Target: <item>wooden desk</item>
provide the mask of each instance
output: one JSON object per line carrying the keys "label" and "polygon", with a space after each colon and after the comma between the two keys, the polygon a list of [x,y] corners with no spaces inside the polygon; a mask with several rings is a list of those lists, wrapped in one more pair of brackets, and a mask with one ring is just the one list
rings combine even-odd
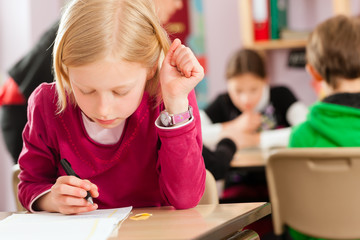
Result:
{"label": "wooden desk", "polygon": [[[238,203],[235,204],[199,205],[195,208],[183,210],[176,210],[172,207],[137,208],[132,210],[128,218],[122,222],[118,229],[114,232],[116,236],[111,236],[109,240],[125,239],[130,240],[148,239],[157,240],[169,239],[186,240],[224,239],[226,237],[232,235],[246,226],[270,214],[271,212],[271,205],[268,203]],[[130,217],[139,213],[149,213],[153,215],[145,220],[132,220]],[[0,212],[0,221],[12,213]]]}
{"label": "wooden desk", "polygon": [[261,168],[265,167],[266,159],[270,151],[268,150],[252,149],[250,150],[240,150],[236,152],[230,164],[231,167],[238,168]]}
{"label": "wooden desk", "polygon": [[[183,240],[188,239],[198,240],[209,239],[222,239],[235,233],[246,226],[271,213],[271,207],[269,203],[238,203],[236,204],[200,205],[192,209],[180,210],[176,210],[171,207],[148,208],[138,209],[133,209],[128,219],[125,220],[119,228],[117,236],[109,239],[113,240],[118,239],[127,239],[131,240],[148,239],[166,240],[173,239]],[[137,213],[151,213],[152,215],[149,219],[136,221],[129,218]]]}

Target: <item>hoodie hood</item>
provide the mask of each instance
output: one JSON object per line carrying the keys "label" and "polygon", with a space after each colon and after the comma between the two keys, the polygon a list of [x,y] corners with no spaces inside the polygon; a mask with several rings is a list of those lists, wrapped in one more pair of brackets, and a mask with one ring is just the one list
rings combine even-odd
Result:
{"label": "hoodie hood", "polygon": [[319,136],[321,138],[327,142],[335,144],[333,146],[353,147],[360,146],[360,109],[353,107],[332,103],[323,102],[318,102],[310,108],[310,111],[308,117],[308,123],[311,127]]}

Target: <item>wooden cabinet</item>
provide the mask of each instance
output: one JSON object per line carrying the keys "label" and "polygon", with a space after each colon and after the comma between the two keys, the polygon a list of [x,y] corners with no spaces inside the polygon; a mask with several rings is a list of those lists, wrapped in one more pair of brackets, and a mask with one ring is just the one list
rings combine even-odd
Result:
{"label": "wooden cabinet", "polygon": [[[258,50],[286,49],[291,48],[298,48],[305,47],[306,43],[306,40],[272,40],[258,41],[254,41],[254,35],[252,17],[252,11],[251,4],[252,0],[238,0],[240,23],[242,30],[241,35],[242,33],[243,46],[247,48]],[[332,0],[333,7],[333,11],[334,15],[341,14],[350,15],[351,11],[350,10],[350,0]]]}

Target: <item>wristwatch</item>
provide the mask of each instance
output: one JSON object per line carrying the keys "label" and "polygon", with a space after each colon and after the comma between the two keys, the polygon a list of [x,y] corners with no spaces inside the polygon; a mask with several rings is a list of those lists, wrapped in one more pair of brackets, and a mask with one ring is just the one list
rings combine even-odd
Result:
{"label": "wristwatch", "polygon": [[185,112],[177,114],[170,114],[165,110],[160,113],[160,120],[163,126],[167,127],[172,126],[176,124],[184,122],[188,120],[193,116],[192,108],[193,107],[189,106],[188,110]]}

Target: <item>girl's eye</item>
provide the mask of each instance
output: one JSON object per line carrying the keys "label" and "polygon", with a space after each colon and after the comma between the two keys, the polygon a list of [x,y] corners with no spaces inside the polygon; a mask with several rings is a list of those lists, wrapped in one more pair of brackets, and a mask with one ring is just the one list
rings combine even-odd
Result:
{"label": "girl's eye", "polygon": [[124,96],[129,92],[127,91],[128,92],[123,92],[113,91],[113,94],[119,96]]}
{"label": "girl's eye", "polygon": [[89,95],[95,93],[95,90],[91,91],[86,91],[80,90],[82,94],[87,95]]}

